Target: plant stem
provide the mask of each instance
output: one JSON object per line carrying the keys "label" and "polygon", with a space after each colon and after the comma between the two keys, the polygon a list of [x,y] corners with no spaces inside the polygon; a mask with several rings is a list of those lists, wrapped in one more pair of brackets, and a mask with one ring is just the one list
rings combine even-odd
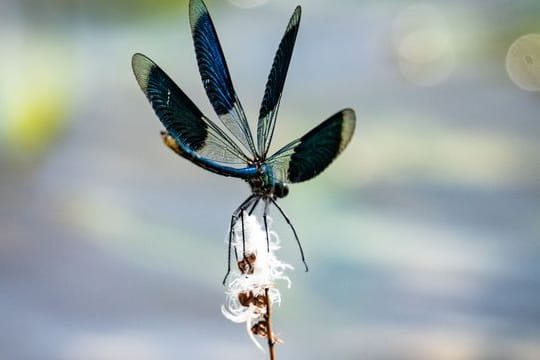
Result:
{"label": "plant stem", "polygon": [[266,314],[266,319],[267,335],[269,352],[270,356],[270,360],[275,360],[275,353],[274,348],[275,342],[271,326],[271,303],[269,297],[269,291],[267,287],[265,290],[265,299],[267,311]]}

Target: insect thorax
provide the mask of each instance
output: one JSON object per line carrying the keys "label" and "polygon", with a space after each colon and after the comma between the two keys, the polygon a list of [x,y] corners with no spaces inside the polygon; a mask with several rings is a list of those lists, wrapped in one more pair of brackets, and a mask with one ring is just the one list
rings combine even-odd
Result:
{"label": "insect thorax", "polygon": [[257,165],[258,171],[258,175],[254,177],[247,180],[251,188],[253,194],[264,197],[281,198],[286,197],[289,191],[287,184],[279,180],[274,178],[271,168],[264,164],[260,164],[262,165]]}

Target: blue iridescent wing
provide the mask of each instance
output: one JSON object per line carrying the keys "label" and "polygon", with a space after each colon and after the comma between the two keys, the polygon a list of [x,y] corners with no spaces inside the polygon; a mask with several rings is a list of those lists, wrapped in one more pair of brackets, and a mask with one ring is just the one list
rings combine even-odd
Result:
{"label": "blue iridescent wing", "polygon": [[355,112],[351,109],[344,109],[323,122],[303,136],[285,146],[269,158],[266,163],[272,168],[274,176],[282,181],[294,183],[305,181],[317,176],[321,172],[343,151],[350,141],[354,132],[355,126]]}
{"label": "blue iridescent wing", "polygon": [[260,110],[257,128],[257,149],[262,158],[265,159],[272,139],[279,105],[284,85],[294,46],[298,31],[301,14],[301,7],[297,6],[290,19],[287,27],[274,58],[272,66],[266,85],[265,91]]}
{"label": "blue iridescent wing", "polygon": [[[164,137],[165,143],[183,157],[206,169],[222,175],[243,177],[252,171],[245,167],[249,159],[232,139],[228,136],[215,124],[204,116],[196,106],[159,66],[142,54],[135,54],[132,59],[132,67],[136,78],[142,90],[145,94],[168,133]],[[230,167],[221,164],[243,164],[244,168]]]}
{"label": "blue iridescent wing", "polygon": [[256,154],[252,135],[243,109],[234,89],[229,72],[214,26],[207,9],[202,0],[190,0],[189,11],[191,28],[199,70],[206,93],[214,109],[224,125],[252,155]]}

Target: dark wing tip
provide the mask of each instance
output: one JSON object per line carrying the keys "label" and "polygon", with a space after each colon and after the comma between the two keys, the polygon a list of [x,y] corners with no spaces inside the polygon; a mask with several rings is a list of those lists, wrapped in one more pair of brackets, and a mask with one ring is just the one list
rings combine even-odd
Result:
{"label": "dark wing tip", "polygon": [[298,18],[297,22],[299,22],[299,21],[301,17],[302,9],[300,5],[297,5],[293,13],[293,17]]}
{"label": "dark wing tip", "polygon": [[289,23],[287,27],[287,32],[291,30],[293,28],[298,28],[299,26],[300,21],[301,17],[301,7],[299,4],[295,9],[289,21]]}
{"label": "dark wing tip", "polygon": [[290,155],[290,159],[288,163],[287,174],[289,181],[295,183],[311,179],[319,174],[327,168],[348,145],[354,133],[355,125],[355,114],[352,109],[346,108],[336,113],[303,136],[296,143],[292,143],[294,152]]}
{"label": "dark wing tip", "polygon": [[190,24],[192,31],[194,30],[197,25],[199,21],[204,15],[208,15],[208,10],[205,4],[202,0],[190,0],[189,5],[189,18]]}
{"label": "dark wing tip", "polygon": [[341,133],[341,140],[339,146],[339,153],[344,150],[349,143],[353,135],[355,130],[356,120],[356,116],[354,110],[350,108],[347,108],[341,111],[342,116]]}
{"label": "dark wing tip", "polygon": [[132,69],[136,79],[142,91],[146,94],[147,92],[147,88],[149,80],[150,73],[155,66],[156,66],[154,62],[144,55],[140,53],[135,53],[132,57]]}

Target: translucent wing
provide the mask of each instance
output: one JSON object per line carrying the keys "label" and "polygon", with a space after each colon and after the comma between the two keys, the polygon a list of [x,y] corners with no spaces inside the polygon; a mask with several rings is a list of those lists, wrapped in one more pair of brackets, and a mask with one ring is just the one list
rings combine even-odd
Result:
{"label": "translucent wing", "polygon": [[288,25],[275,55],[271,70],[266,85],[265,91],[260,110],[257,128],[257,144],[258,152],[264,160],[265,159],[271,142],[280,101],[297,34],[301,15],[301,7],[297,6],[289,21]]}
{"label": "translucent wing", "polygon": [[256,154],[252,135],[244,112],[234,89],[223,53],[212,21],[205,5],[202,0],[191,0],[189,5],[190,15],[190,21],[195,50],[200,73],[207,95],[214,109],[222,122],[226,127],[252,155]]}
{"label": "translucent wing", "polygon": [[246,164],[249,159],[232,139],[228,136],[215,124],[205,117],[185,94],[169,77],[166,73],[147,57],[141,54],[135,54],[132,59],[132,65],[135,76],[141,88],[152,105],[156,113],[170,135],[187,151],[193,151],[202,156],[218,162],[234,164]]}
{"label": "translucent wing", "polygon": [[355,129],[355,112],[351,109],[344,109],[329,118],[300,138],[285,146],[269,158],[267,162],[273,169],[274,176],[282,181],[296,183],[311,179],[320,173],[343,151],[350,141]]}

